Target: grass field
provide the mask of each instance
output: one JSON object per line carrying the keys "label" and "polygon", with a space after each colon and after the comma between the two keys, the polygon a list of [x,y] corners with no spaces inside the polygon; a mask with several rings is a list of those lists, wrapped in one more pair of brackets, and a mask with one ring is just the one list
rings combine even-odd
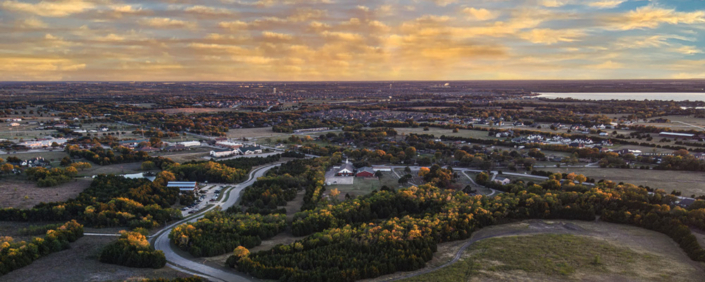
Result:
{"label": "grass field", "polygon": [[430,127],[428,131],[424,131],[422,126],[417,128],[393,128],[400,134],[431,134],[438,138],[444,135],[449,136],[469,138],[499,139],[501,138],[492,137],[488,136],[488,132],[475,130],[466,130],[460,129],[458,133],[453,133],[451,129],[445,129],[433,127]]}
{"label": "grass field", "polygon": [[56,186],[43,188],[37,187],[36,183],[24,180],[13,180],[5,178],[0,181],[0,207],[5,208],[11,207],[24,209],[32,207],[42,202],[49,202],[64,201],[75,197],[85,189],[89,187],[92,179],[80,179]]}
{"label": "grass field", "polygon": [[2,276],[2,281],[6,282],[47,281],[138,281],[149,278],[182,278],[191,276],[166,267],[159,269],[142,269],[102,263],[98,261],[101,249],[108,244],[117,239],[114,237],[84,236],[72,244],[70,249],[54,253],[35,261],[31,264]]}
{"label": "grass field", "polygon": [[360,196],[368,194],[374,190],[378,190],[385,185],[391,188],[396,189],[400,187],[398,183],[398,178],[391,172],[383,172],[383,175],[381,179],[373,178],[363,178],[355,177],[352,185],[338,185],[334,184],[326,187],[326,194],[327,196],[332,189],[337,188],[341,192],[337,199],[343,200],[346,193],[356,196]]}
{"label": "grass field", "polygon": [[[559,222],[541,221],[527,221],[518,223],[488,227],[477,232],[473,237],[498,236],[478,241],[465,250],[460,261],[440,270],[400,281],[410,282],[431,281],[443,282],[448,281],[584,281],[701,281],[703,265],[692,261],[682,252],[672,240],[665,235],[631,226],[597,222],[563,221]],[[452,258],[464,241],[441,244],[429,266],[441,265]],[[537,228],[544,228],[544,234],[532,234]],[[505,236],[511,233],[527,233],[521,236]],[[388,277],[382,277],[372,281],[382,281]]]}
{"label": "grass field", "polygon": [[598,180],[602,179],[647,186],[652,188],[663,189],[669,193],[673,190],[681,190],[684,196],[689,196],[693,194],[697,196],[701,195],[705,195],[705,175],[701,172],[674,171],[660,170],[619,169],[612,168],[540,168],[540,170],[559,172],[583,174]]}

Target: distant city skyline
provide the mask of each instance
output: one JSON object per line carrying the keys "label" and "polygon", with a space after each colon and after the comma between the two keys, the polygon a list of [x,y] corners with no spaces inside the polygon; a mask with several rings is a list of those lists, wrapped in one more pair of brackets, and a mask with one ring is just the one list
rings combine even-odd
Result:
{"label": "distant city skyline", "polygon": [[142,1],[86,0],[0,0],[0,81],[332,81],[485,80],[678,79],[705,78],[705,0],[516,0],[494,1],[434,0],[211,0],[197,1],[175,0]]}

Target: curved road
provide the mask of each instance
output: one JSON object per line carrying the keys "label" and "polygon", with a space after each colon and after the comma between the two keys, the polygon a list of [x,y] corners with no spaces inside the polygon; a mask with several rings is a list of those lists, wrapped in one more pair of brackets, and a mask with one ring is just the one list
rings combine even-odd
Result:
{"label": "curved road", "polygon": [[172,249],[168,236],[172,229],[181,224],[188,222],[194,222],[204,217],[205,213],[218,207],[225,209],[234,205],[237,201],[242,190],[255,182],[257,178],[262,176],[270,169],[280,165],[281,164],[275,164],[256,169],[250,172],[248,180],[239,184],[225,192],[221,200],[209,208],[189,217],[169,225],[151,237],[152,243],[155,249],[163,251],[166,257],[168,266],[174,269],[190,274],[199,276],[212,281],[222,281],[245,282],[253,281],[252,279],[232,272],[229,272],[190,260],[181,256]]}

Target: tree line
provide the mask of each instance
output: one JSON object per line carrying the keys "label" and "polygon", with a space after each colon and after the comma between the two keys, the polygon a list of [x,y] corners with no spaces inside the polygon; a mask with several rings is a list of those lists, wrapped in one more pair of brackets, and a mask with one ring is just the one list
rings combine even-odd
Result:
{"label": "tree line", "polygon": [[165,266],[166,260],[164,253],[160,250],[156,250],[150,244],[145,235],[148,233],[145,229],[138,229],[134,231],[121,231],[118,240],[109,244],[102,249],[99,258],[100,262],[139,268],[153,268],[157,269]]}

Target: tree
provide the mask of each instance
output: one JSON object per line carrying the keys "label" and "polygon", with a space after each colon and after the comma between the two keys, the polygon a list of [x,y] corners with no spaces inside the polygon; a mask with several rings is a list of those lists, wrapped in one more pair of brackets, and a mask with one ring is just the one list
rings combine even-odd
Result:
{"label": "tree", "polygon": [[409,159],[416,157],[417,153],[417,151],[415,147],[408,147],[405,149],[405,153],[408,160]]}
{"label": "tree", "polygon": [[330,195],[333,199],[337,199],[337,197],[340,193],[340,191],[336,188],[332,189],[331,188]]}
{"label": "tree", "polygon": [[158,147],[160,146],[162,142],[160,138],[156,137],[151,137],[149,140],[150,143],[152,147]]}
{"label": "tree", "polygon": [[419,176],[423,177],[430,173],[430,169],[426,167],[422,167],[422,169],[421,167],[418,173],[418,177]]}
{"label": "tree", "polygon": [[375,177],[376,177],[381,179],[383,175],[383,174],[382,172],[378,170],[378,171],[375,172]]}
{"label": "tree", "polygon": [[143,170],[152,170],[156,169],[156,165],[151,161],[144,161],[141,165],[140,169]]}
{"label": "tree", "polygon": [[250,252],[248,249],[242,246],[239,246],[233,250],[233,255],[239,259],[240,258],[246,257],[249,256]]}
{"label": "tree", "polygon": [[459,132],[458,128],[454,128],[452,132],[454,133],[458,133]]}
{"label": "tree", "polygon": [[71,165],[72,161],[67,155],[66,157],[62,158],[61,162],[60,163],[61,166],[67,166]]}
{"label": "tree", "polygon": [[2,158],[0,158],[0,163],[3,163],[4,161],[4,159]]}
{"label": "tree", "polygon": [[60,146],[59,145],[57,142],[52,142],[51,146],[52,148],[56,148]]}
{"label": "tree", "polygon": [[86,162],[77,162],[72,164],[71,165],[71,166],[82,171],[86,169],[91,168],[92,166],[90,163]]}
{"label": "tree", "polygon": [[404,172],[407,174],[410,174],[411,172],[411,170],[409,166],[407,166],[404,168]]}
{"label": "tree", "polygon": [[0,167],[0,169],[5,173],[9,173],[13,171],[14,167],[12,164],[6,163]]}

